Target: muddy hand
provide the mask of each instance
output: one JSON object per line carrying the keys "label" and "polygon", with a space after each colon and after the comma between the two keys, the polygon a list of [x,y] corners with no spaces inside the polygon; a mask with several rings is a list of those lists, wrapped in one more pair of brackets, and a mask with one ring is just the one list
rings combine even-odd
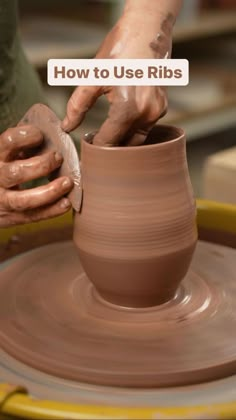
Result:
{"label": "muddy hand", "polygon": [[[105,95],[110,104],[109,115],[94,138],[94,144],[112,146],[125,144],[134,145],[142,144],[148,132],[159,118],[165,114],[167,109],[167,97],[165,88],[156,86],[81,86],[74,91],[67,105],[67,114],[63,122],[63,128],[68,131],[75,129],[83,120],[87,112],[101,95]],[[167,58],[171,56],[172,30],[177,12],[181,2],[177,0],[154,1],[140,0],[137,6],[137,1],[127,0],[123,15],[115,26],[107,36],[95,58],[151,58]],[[176,6],[173,14],[167,10]],[[162,3],[164,10],[159,10]]]}
{"label": "muddy hand", "polygon": [[69,200],[63,196],[71,190],[73,186],[72,181],[66,177],[59,178],[43,186],[26,190],[19,190],[19,185],[28,181],[49,175],[53,171],[60,167],[63,159],[59,153],[51,151],[41,155],[26,158],[27,152],[40,145],[43,141],[42,135],[38,129],[32,126],[21,126],[14,128],[10,128],[0,135],[0,227],[7,227],[12,225],[38,221],[44,219],[50,218],[64,213],[71,208]]}

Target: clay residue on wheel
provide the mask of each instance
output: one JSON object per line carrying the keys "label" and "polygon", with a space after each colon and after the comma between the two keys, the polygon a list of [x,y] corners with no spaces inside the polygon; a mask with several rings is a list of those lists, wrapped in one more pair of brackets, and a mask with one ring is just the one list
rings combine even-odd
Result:
{"label": "clay residue on wheel", "polygon": [[99,297],[84,272],[72,242],[62,242],[37,249],[11,263],[4,271],[0,272],[0,346],[5,352],[29,366],[55,376],[79,382],[104,385],[131,387],[161,387],[202,383],[236,374],[236,341],[234,332],[236,325],[236,305],[235,271],[236,251],[222,246],[203,243],[198,244],[190,269],[173,299],[166,303],[153,308],[137,309],[125,308],[110,304]]}

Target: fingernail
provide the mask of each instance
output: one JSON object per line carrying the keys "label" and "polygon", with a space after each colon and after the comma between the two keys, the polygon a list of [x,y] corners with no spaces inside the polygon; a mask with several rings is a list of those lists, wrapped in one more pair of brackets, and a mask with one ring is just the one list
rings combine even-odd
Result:
{"label": "fingernail", "polygon": [[64,180],[62,184],[62,186],[63,188],[67,188],[72,185],[72,180],[69,178],[68,178]]}
{"label": "fingernail", "polygon": [[62,123],[62,127],[65,131],[69,129],[69,121],[68,117],[65,117]]}
{"label": "fingernail", "polygon": [[93,142],[93,140],[95,136],[97,133],[97,131],[93,131],[95,132],[89,132],[84,135],[84,139],[89,143],[92,144]]}
{"label": "fingernail", "polygon": [[69,200],[70,199],[64,198],[60,203],[60,207],[64,209],[69,208],[71,204]]}
{"label": "fingernail", "polygon": [[63,159],[63,157],[61,153],[59,152],[55,152],[55,156],[54,154],[55,160],[57,162],[61,162]]}

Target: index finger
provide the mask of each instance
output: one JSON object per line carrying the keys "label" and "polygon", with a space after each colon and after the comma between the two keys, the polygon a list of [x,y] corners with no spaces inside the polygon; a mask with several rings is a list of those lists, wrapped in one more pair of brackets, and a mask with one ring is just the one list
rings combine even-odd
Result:
{"label": "index finger", "polygon": [[137,115],[135,111],[135,107],[128,107],[123,106],[123,109],[115,103],[111,105],[108,117],[102,125],[97,133],[94,138],[93,144],[97,145],[106,146],[119,146],[127,137],[134,123],[137,118]]}
{"label": "index finger", "polygon": [[62,123],[62,128],[67,132],[71,131],[80,125],[84,118],[87,112],[94,104],[101,93],[101,88],[94,86],[81,86],[76,88],[68,102],[67,107],[67,112],[65,117]]}

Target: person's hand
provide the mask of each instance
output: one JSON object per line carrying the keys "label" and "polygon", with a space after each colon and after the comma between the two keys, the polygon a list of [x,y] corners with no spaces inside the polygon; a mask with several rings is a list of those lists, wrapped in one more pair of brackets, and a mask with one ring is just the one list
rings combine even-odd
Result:
{"label": "person's hand", "polygon": [[[70,131],[74,129],[81,123],[87,112],[93,105],[99,96],[105,94],[110,104],[108,117],[95,136],[93,142],[94,144],[112,146],[125,144],[134,145],[143,144],[147,133],[157,120],[165,114],[167,109],[167,98],[165,88],[156,86],[82,86],[75,89],[69,101],[67,107],[67,114],[62,126],[66,131]],[[154,12],[140,10],[136,7],[135,12],[132,10],[125,13],[107,36],[95,58],[151,58],[169,58],[171,53],[173,19],[169,16],[165,17],[161,14],[154,17]]]}
{"label": "person's hand", "polygon": [[56,152],[51,151],[41,155],[27,158],[27,154],[36,147],[40,146],[43,141],[43,137],[39,130],[32,126],[21,126],[14,128],[10,128],[0,135],[0,228],[20,224],[38,221],[60,215],[69,210],[71,206],[69,200],[63,196],[71,190],[73,186],[73,181],[66,177],[59,178],[45,185],[30,189],[20,190],[20,184],[48,175],[55,170],[61,165],[63,159],[61,155]]}

